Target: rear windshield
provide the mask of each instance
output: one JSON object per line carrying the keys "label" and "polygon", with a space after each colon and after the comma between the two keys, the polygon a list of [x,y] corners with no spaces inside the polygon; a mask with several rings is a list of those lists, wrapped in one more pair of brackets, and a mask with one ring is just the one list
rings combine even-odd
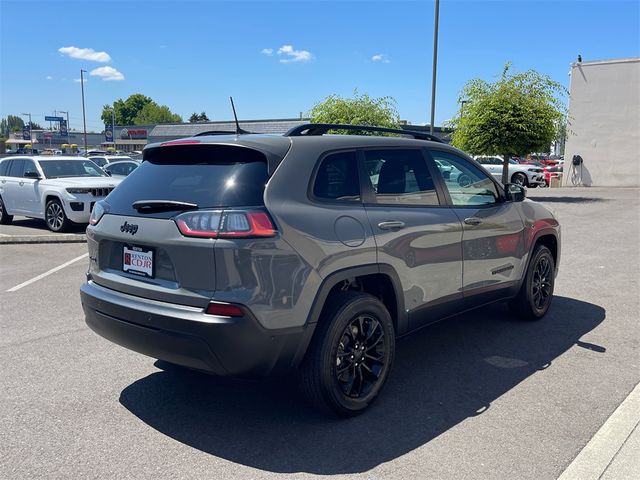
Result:
{"label": "rear windshield", "polygon": [[50,179],[54,178],[75,177],[103,177],[107,175],[102,171],[100,167],[90,160],[80,160],[72,159],[70,160],[40,160],[40,165],[46,178]]}
{"label": "rear windshield", "polygon": [[[108,197],[107,202],[110,206],[110,213],[125,215],[140,215],[131,205],[135,202],[145,200],[166,200],[184,202],[197,204],[199,208],[254,206],[263,206],[263,195],[268,176],[266,158],[259,152],[248,148],[222,145],[184,145],[178,146],[159,147],[145,153],[145,159]],[[142,215],[153,217],[169,218],[179,212],[156,212]]]}

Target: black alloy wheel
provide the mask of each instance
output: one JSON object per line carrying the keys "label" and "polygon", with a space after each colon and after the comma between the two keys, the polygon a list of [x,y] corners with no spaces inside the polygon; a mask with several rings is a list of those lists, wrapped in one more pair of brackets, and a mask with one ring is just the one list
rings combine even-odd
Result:
{"label": "black alloy wheel", "polygon": [[320,410],[344,417],[353,416],[365,410],[377,397],[389,375],[395,351],[395,332],[391,317],[384,304],[373,295],[356,291],[348,291],[334,294],[328,299],[304,359],[300,367],[300,386],[309,403]]}
{"label": "black alloy wheel", "polygon": [[379,380],[383,369],[387,362],[386,353],[386,340],[381,323],[369,314],[359,315],[350,322],[344,330],[337,349],[335,375],[344,394],[352,398],[360,398],[369,394]]}
{"label": "black alloy wheel", "polygon": [[532,257],[520,290],[518,294],[508,303],[514,313],[523,319],[532,320],[537,320],[543,318],[549,309],[552,301],[555,281],[555,263],[554,258],[549,248],[543,245],[537,245],[532,253]]}

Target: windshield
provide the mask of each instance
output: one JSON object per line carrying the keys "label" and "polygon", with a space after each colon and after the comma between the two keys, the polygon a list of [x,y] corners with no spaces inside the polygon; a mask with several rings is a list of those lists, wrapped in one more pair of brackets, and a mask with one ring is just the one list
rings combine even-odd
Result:
{"label": "windshield", "polygon": [[108,175],[102,171],[101,168],[92,161],[88,160],[79,160],[71,159],[69,160],[42,160],[39,162],[44,174],[46,178],[82,177],[104,177]]}

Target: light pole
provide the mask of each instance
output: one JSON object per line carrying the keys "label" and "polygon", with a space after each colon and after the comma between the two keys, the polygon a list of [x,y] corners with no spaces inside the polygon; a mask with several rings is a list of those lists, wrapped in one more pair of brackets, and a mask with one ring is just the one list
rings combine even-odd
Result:
{"label": "light pole", "polygon": [[33,153],[33,147],[32,128],[32,124],[31,113],[23,113],[20,115],[24,116],[28,116],[29,120],[29,133],[31,148],[31,153]]}
{"label": "light pole", "polygon": [[84,84],[83,73],[86,73],[86,71],[82,69],[80,70],[81,76],[81,88],[82,100],[83,122],[84,144],[84,156],[86,157],[88,152],[87,147],[87,142],[86,119],[85,107],[84,92]]}
{"label": "light pole", "polygon": [[112,140],[114,151],[116,150],[115,133],[115,103],[113,106],[109,107],[111,109],[112,113]]}
{"label": "light pole", "polygon": [[433,61],[432,84],[431,109],[430,134],[433,135],[434,133],[435,109],[436,81],[438,40],[439,7],[439,0],[435,0],[434,40]]}
{"label": "light pole", "polygon": [[70,129],[69,120],[69,112],[67,111],[59,111],[59,113],[61,113],[66,114],[67,126],[67,131],[71,130]]}
{"label": "light pole", "polygon": [[461,99],[463,100],[460,100],[461,107],[460,112],[460,117],[464,116],[464,110],[465,104],[470,103],[470,100],[465,99]]}

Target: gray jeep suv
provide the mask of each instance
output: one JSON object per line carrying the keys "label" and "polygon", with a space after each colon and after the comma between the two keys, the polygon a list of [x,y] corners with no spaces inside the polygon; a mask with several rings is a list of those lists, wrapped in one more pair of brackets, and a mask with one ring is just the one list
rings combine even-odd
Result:
{"label": "gray jeep suv", "polygon": [[[507,300],[518,315],[531,321],[543,317],[550,306],[560,253],[560,227],[553,214],[541,205],[525,199],[522,186],[502,185],[469,156],[425,134],[368,127],[305,124],[281,136],[257,135],[207,135],[146,146],[142,164],[94,208],[87,234],[90,264],[81,296],[88,326],[100,335],[124,347],[175,364],[220,375],[263,376],[296,369],[305,395],[317,406],[345,417],[362,411],[377,397],[390,372],[396,339],[430,323],[491,302]],[[370,135],[325,135],[336,129],[364,131]],[[379,130],[413,137],[371,135]]]}

